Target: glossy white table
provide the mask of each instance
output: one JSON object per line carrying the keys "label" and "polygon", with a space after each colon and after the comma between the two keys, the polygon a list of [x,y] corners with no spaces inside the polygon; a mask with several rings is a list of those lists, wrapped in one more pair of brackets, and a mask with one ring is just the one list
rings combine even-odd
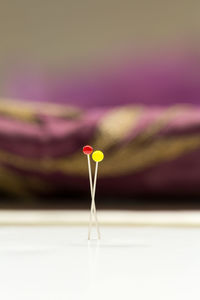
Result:
{"label": "glossy white table", "polygon": [[102,239],[99,243],[95,240],[88,243],[87,239],[87,227],[59,226],[0,226],[0,300],[63,300],[106,299],[167,300],[200,299],[200,228],[134,227],[107,227],[101,227]]}

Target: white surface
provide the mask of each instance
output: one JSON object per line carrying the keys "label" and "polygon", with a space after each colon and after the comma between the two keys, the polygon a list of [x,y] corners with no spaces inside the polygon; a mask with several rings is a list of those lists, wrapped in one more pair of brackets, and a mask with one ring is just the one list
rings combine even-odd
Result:
{"label": "white surface", "polygon": [[[110,225],[133,226],[137,225],[146,226],[175,226],[200,227],[200,211],[121,211],[108,211],[98,210],[98,218],[101,225]],[[88,225],[90,212],[87,210],[78,211],[76,210],[0,210],[0,225]]]}
{"label": "white surface", "polygon": [[87,239],[87,227],[41,227],[0,227],[0,300],[56,300],[111,299],[168,300],[200,299],[199,279],[200,275],[200,229],[196,228],[184,229],[179,228],[123,227],[105,227],[101,228],[103,240],[98,243],[95,239],[88,244]]}

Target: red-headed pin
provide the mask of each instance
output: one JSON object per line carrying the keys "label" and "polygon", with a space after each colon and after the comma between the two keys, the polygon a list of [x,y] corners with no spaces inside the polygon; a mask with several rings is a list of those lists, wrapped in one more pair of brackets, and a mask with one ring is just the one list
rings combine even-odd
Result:
{"label": "red-headed pin", "polygon": [[93,148],[89,145],[87,145],[83,147],[83,152],[86,156],[87,154],[88,165],[89,179],[90,183],[91,199],[92,199],[91,201],[90,218],[89,223],[88,236],[88,240],[90,240],[91,236],[92,219],[93,215],[94,214],[96,226],[98,237],[99,240],[100,238],[100,234],[98,222],[96,210],[95,202],[93,198],[93,189],[92,176],[91,165],[90,158],[90,154],[92,154],[93,150]]}

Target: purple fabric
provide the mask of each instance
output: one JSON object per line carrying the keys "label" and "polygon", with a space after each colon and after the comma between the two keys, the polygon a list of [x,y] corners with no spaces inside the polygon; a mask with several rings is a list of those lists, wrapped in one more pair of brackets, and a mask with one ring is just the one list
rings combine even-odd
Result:
{"label": "purple fabric", "polygon": [[127,59],[116,66],[109,66],[91,71],[83,71],[78,74],[63,73],[55,75],[45,71],[28,68],[19,68],[6,80],[4,88],[4,95],[10,97],[22,99],[30,99],[36,101],[45,101],[49,102],[71,104],[83,107],[115,106],[129,104],[164,105],[164,106],[176,103],[190,103],[199,105],[200,93],[200,58],[199,54],[191,51],[175,51],[156,56],[152,56],[135,59]]}
{"label": "purple fabric", "polygon": [[[136,119],[134,117],[125,134],[116,136],[117,131],[109,131],[109,141],[106,134],[99,135],[106,118],[118,111],[119,115],[126,108],[127,113],[132,110],[137,113],[138,106],[119,107],[110,109],[99,109],[83,110],[75,117],[63,117],[63,115],[52,116],[47,105],[41,107],[45,112],[37,119],[37,110],[33,110],[34,119],[30,121],[21,119],[16,116],[4,115],[1,107],[0,121],[0,191],[4,185],[5,181],[8,185],[8,195],[13,190],[17,193],[26,191],[25,195],[46,195],[60,193],[72,193],[87,194],[89,188],[88,184],[87,161],[82,152],[82,147],[86,144],[91,144],[96,150],[96,144],[100,139],[105,158],[99,169],[98,193],[108,196],[127,196],[157,194],[176,194],[183,195],[200,194],[199,180],[200,176],[200,140],[199,136],[200,128],[200,108],[194,105],[186,106],[150,107],[144,106]],[[127,148],[129,152],[113,163],[112,158],[118,152],[126,153]],[[75,154],[74,169],[64,168],[65,162],[70,163]],[[159,148],[159,143],[167,143],[165,148]],[[107,142],[114,141],[110,145],[104,148]],[[109,123],[112,129],[117,123]],[[160,155],[160,151],[165,151],[165,156]],[[45,164],[46,160],[51,163]],[[12,113],[12,102],[10,107]],[[34,184],[36,179],[38,185]],[[176,143],[180,139],[181,143]]]}
{"label": "purple fabric", "polygon": [[[105,160],[102,164],[102,170],[99,177],[98,186],[99,193],[114,196],[153,194],[176,194],[183,195],[200,194],[200,143],[198,139],[200,131],[200,56],[196,53],[189,52],[180,54],[176,52],[136,60],[127,60],[115,67],[111,66],[105,67],[101,70],[82,72],[77,76],[66,73],[54,75],[41,70],[23,69],[17,69],[7,80],[4,87],[4,96],[23,99],[25,104],[31,102],[40,106],[43,102],[40,110],[33,110],[34,120],[28,120],[0,111],[0,191],[8,183],[7,194],[13,188],[14,192],[21,195],[18,191],[26,191],[23,195],[32,194],[55,194],[59,191],[66,193],[74,192],[82,194],[88,192],[88,179],[86,158],[82,156],[81,149],[86,144],[90,144],[95,147],[95,143],[99,138],[105,155]],[[114,120],[107,124],[107,132],[102,132],[102,125],[111,113],[127,107],[127,111],[136,110],[136,116],[124,134],[118,136],[113,128],[123,127],[126,120]],[[76,117],[65,116],[61,114],[55,115],[51,114],[48,103],[62,104],[63,110],[67,109],[69,104],[82,109]],[[73,154],[77,156],[78,165],[74,164],[75,172],[63,170],[59,160],[69,161],[73,158]],[[112,157],[119,151],[125,151],[130,148],[129,155],[135,159],[130,165],[125,154],[119,161],[112,162]],[[49,169],[44,162],[50,160],[52,164],[57,163],[57,167]],[[166,156],[160,157],[160,151],[167,151]],[[167,144],[166,148],[159,148],[159,143]],[[144,153],[144,157],[139,157],[139,153]],[[39,181],[38,185],[34,185],[35,180]],[[9,110],[12,112],[12,102]],[[171,155],[172,149],[176,155]],[[184,103],[188,106],[178,105]],[[138,168],[138,161],[141,161]]]}

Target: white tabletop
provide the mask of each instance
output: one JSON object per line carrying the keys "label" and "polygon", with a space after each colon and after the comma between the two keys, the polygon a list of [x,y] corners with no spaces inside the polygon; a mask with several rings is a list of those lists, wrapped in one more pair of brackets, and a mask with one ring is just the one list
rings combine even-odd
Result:
{"label": "white tabletop", "polygon": [[200,275],[200,228],[122,227],[101,227],[102,239],[99,243],[95,240],[88,243],[87,238],[87,227],[57,226],[17,226],[1,226],[0,231],[0,300],[60,300],[109,299],[169,300],[200,299],[199,279]]}

